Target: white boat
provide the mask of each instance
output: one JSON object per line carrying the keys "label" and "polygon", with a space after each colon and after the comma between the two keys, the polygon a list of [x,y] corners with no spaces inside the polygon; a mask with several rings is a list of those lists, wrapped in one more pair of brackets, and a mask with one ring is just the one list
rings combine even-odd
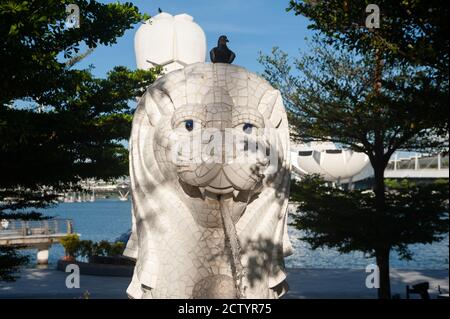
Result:
{"label": "white boat", "polygon": [[74,198],[73,193],[69,193],[65,194],[63,202],[68,203],[73,203],[75,201]]}
{"label": "white boat", "polygon": [[94,202],[95,200],[95,194],[94,190],[93,190],[89,200],[90,202]]}
{"label": "white boat", "polygon": [[129,191],[127,191],[124,195],[119,189],[119,200],[122,201],[127,201],[128,199]]}

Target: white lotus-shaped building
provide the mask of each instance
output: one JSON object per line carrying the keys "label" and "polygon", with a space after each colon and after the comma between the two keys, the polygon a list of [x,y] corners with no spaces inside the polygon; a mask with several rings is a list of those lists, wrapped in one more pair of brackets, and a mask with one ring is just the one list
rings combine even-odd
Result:
{"label": "white lotus-shaped building", "polygon": [[328,142],[319,143],[315,142],[300,145],[291,151],[292,166],[297,175],[317,174],[323,177],[326,181],[342,183],[346,183],[354,181],[354,177],[361,173],[370,163],[368,156],[366,154],[338,148],[334,143]]}

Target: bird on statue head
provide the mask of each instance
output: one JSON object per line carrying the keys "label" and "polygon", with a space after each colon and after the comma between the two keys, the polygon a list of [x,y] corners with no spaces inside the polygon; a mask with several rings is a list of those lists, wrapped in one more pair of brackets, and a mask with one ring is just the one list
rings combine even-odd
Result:
{"label": "bird on statue head", "polygon": [[218,40],[218,45],[210,51],[210,56],[211,62],[216,63],[225,63],[232,64],[236,56],[235,53],[228,48],[227,44],[229,41],[226,35],[221,35]]}

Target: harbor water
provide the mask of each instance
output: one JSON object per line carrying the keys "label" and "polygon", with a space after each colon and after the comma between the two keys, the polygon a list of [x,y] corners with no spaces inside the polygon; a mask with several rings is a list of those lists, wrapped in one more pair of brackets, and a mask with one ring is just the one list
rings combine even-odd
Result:
{"label": "harbor water", "polygon": [[[72,219],[75,233],[80,234],[81,238],[96,241],[104,240],[113,241],[131,228],[131,202],[114,199],[99,199],[93,202],[60,203],[56,206],[43,211],[45,215],[66,219]],[[356,252],[348,254],[341,254],[332,249],[320,249],[312,250],[307,243],[300,240],[301,233],[289,225],[289,233],[295,251],[293,255],[286,259],[286,266],[294,268],[341,268],[360,269],[375,261],[366,257],[361,253]],[[394,251],[391,255],[391,266],[400,269],[448,269],[449,247],[448,236],[443,242],[426,245],[419,244],[410,246],[413,253],[413,261],[402,261]],[[60,244],[54,244],[50,251],[50,267],[54,266],[59,258],[63,257],[64,251]],[[35,265],[35,251],[23,251],[30,254],[31,260],[30,266]]]}

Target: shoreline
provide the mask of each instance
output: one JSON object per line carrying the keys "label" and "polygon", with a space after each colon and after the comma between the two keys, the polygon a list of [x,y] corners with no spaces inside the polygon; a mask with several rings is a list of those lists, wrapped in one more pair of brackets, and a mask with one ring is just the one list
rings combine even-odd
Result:
{"label": "shoreline", "polygon": [[[23,298],[38,299],[83,299],[83,294],[88,290],[90,299],[127,299],[125,291],[132,278],[126,277],[116,277],[81,275],[80,280],[80,288],[69,289],[64,285],[68,273],[54,269],[24,268],[20,273],[20,278],[15,282],[10,283],[0,282],[0,299],[19,299]],[[287,268],[287,279],[290,289],[284,299],[375,299],[377,295],[376,289],[368,289],[365,285],[366,275],[365,269],[328,269],[306,268]],[[406,285],[410,285],[425,281],[430,283],[430,298],[435,299],[438,293],[438,285],[444,291],[448,292],[449,286],[449,273],[448,269],[437,270],[391,269],[391,283],[392,295],[400,294],[401,299],[405,298]],[[417,299],[417,294],[411,297]]]}

